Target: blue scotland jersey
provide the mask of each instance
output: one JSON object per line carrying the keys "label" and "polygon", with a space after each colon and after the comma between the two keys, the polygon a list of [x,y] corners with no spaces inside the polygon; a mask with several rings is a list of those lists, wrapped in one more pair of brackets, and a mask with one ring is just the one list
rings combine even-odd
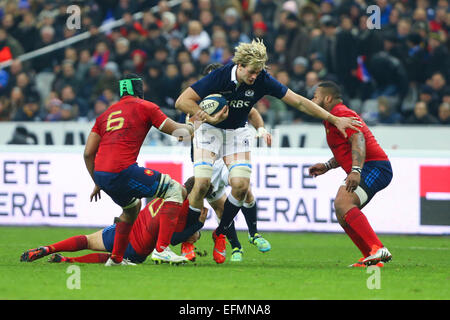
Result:
{"label": "blue scotland jersey", "polygon": [[236,129],[245,126],[248,119],[248,115],[251,109],[259,99],[266,95],[270,95],[280,99],[284,97],[288,88],[275,79],[265,69],[260,73],[252,86],[242,82],[239,86],[236,77],[237,66],[232,62],[222,67],[213,71],[192,85],[191,87],[202,99],[211,94],[221,94],[226,98],[229,108],[228,118],[214,126],[223,129]]}

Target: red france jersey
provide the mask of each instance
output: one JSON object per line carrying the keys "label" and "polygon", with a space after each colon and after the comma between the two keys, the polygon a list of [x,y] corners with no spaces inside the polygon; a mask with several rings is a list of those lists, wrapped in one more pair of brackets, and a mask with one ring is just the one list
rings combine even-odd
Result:
{"label": "red france jersey", "polygon": [[[143,256],[148,256],[155,248],[158,238],[160,220],[160,216],[158,213],[164,205],[165,199],[157,198],[153,200],[142,209],[132,227],[130,235],[130,243],[138,255]],[[178,216],[176,227],[174,232],[180,232],[185,228],[189,206],[188,200],[185,200],[182,206],[181,211]]]}
{"label": "red france jersey", "polygon": [[[327,142],[333,154],[335,159],[347,174],[351,171],[352,165],[352,158],[351,145],[349,142],[349,138],[358,131],[351,129],[346,129],[347,137],[346,139],[337,128],[327,121],[323,121],[326,131],[326,136]],[[360,128],[361,133],[364,135],[366,147],[366,155],[365,162],[372,161],[387,161],[388,159],[387,155],[379,145],[375,138],[367,126],[357,113],[341,103],[333,107],[330,113],[335,116],[340,117],[357,117],[362,124],[364,126]]]}
{"label": "red france jersey", "polygon": [[167,118],[157,105],[148,101],[131,96],[125,96],[118,102],[111,106],[97,118],[94,126],[91,131],[100,135],[101,139],[95,160],[95,171],[100,171],[116,173],[125,169],[136,162],[139,151],[148,132],[153,125],[158,129]]}

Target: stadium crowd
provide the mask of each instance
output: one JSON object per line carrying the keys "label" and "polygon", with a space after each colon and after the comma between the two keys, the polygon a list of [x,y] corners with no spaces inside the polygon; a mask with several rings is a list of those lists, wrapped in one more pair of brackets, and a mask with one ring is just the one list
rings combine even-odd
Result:
{"label": "stadium crowd", "polygon": [[[235,46],[240,42],[247,42],[256,37],[263,39],[269,54],[268,69],[274,77],[294,91],[311,99],[316,84],[322,80],[333,80],[340,84],[344,93],[344,101],[370,124],[450,124],[450,56],[449,52],[450,8],[447,0],[403,0],[399,1],[379,0],[372,1],[358,0],[292,0],[286,1],[264,0],[184,0],[172,8],[168,1],[147,0],[90,0],[86,1],[64,0],[0,0],[0,64],[12,60],[10,66],[0,68],[0,121],[92,121],[118,98],[117,81],[122,74],[130,72],[142,75],[145,85],[145,98],[160,105],[165,113],[177,121],[180,116],[174,108],[174,102],[183,90],[198,79],[203,68],[210,63],[226,63],[231,60]],[[264,97],[256,106],[269,126],[315,120],[288,107],[279,99]],[[89,38],[25,61],[15,59],[23,54],[70,38],[88,31],[92,34]],[[71,14],[66,12],[67,6],[76,4],[81,8],[80,29],[69,29],[67,22]],[[105,22],[123,18],[123,25],[103,33],[99,28]],[[135,20],[132,15],[137,12],[143,12],[142,19]],[[380,14],[370,10],[370,5],[376,5]]]}

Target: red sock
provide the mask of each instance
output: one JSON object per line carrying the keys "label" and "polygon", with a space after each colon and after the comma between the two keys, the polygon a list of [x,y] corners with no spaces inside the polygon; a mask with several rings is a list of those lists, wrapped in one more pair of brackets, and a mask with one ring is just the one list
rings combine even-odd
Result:
{"label": "red sock", "polygon": [[111,258],[115,261],[114,262],[118,263],[122,262],[124,254],[129,243],[129,236],[133,225],[122,221],[117,223],[116,222],[116,226],[114,242]]}
{"label": "red sock", "polygon": [[356,207],[354,207],[347,212],[344,217],[346,222],[360,239],[361,239],[365,246],[371,249],[374,246],[383,247],[383,245],[373,230],[368,221],[365,215]]}
{"label": "red sock", "polygon": [[66,262],[70,262],[71,263],[75,262],[82,263],[105,263],[108,259],[110,255],[109,253],[92,253],[83,256],[77,257],[65,257],[67,258]]}
{"label": "red sock", "polygon": [[344,229],[344,230],[353,242],[356,245],[363,255],[363,257],[367,257],[370,254],[371,248],[367,246],[363,239],[348,225],[342,229]]}
{"label": "red sock", "polygon": [[177,223],[178,217],[181,207],[180,203],[169,201],[171,202],[165,202],[158,214],[160,215],[160,222],[159,229],[158,238],[155,249],[159,252],[163,251],[165,247],[169,246],[171,238],[175,229]]}
{"label": "red sock", "polygon": [[69,238],[51,245],[47,246],[49,249],[49,253],[51,253],[63,251],[77,251],[87,249],[88,244],[87,237],[84,235],[81,235],[72,237]]}

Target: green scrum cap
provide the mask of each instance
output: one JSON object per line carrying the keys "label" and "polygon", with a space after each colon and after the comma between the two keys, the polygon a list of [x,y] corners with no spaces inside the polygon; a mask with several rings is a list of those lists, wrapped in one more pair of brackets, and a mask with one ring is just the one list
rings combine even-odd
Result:
{"label": "green scrum cap", "polygon": [[120,97],[121,97],[125,94],[132,95],[134,95],[133,85],[132,84],[132,80],[143,80],[140,78],[133,78],[129,79],[125,79],[119,80],[120,93]]}

